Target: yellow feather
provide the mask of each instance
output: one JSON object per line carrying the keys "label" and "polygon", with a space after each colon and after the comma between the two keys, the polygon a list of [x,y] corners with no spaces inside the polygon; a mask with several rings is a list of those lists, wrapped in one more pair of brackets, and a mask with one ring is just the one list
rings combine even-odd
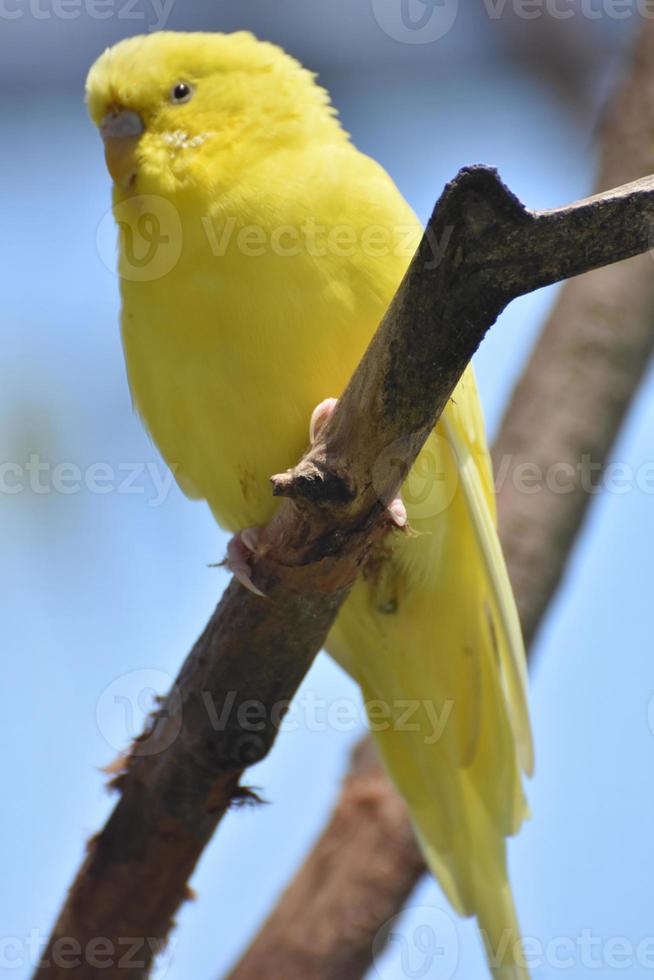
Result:
{"label": "yellow feather", "polygon": [[[313,76],[283,52],[246,34],[218,35],[159,33],[122,42],[99,57],[86,82],[89,111],[96,124],[126,113],[142,122],[143,134],[122,149],[113,208],[122,228],[120,257],[123,343],[135,406],[186,493],[207,501],[220,525],[231,530],[266,522],[275,510],[268,476],[294,464],[306,446],[310,414],[319,401],[341,393],[396,289],[420,237],[419,222],[383,169],[354,148]],[[519,933],[506,873],[505,836],[516,832],[526,812],[519,766],[531,771],[532,751],[525,695],[524,653],[514,604],[496,532],[491,469],[473,375],[469,368],[402,488],[414,536],[396,534],[349,598],[328,638],[327,649],[360,683],[383,761],[407,803],[428,863],[458,911],[477,917],[490,954],[499,947],[501,963],[494,972],[504,980],[526,976],[512,952]],[[177,105],[171,92],[183,81],[192,96]],[[150,267],[141,257],[153,248]]]}

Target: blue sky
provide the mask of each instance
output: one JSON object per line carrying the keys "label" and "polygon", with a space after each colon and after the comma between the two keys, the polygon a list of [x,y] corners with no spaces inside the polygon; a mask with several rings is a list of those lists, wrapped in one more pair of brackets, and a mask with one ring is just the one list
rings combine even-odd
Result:
{"label": "blue sky", "polygon": [[[0,589],[5,654],[1,770],[5,793],[0,815],[3,885],[0,895],[0,976],[27,977],[29,935],[45,935],[82,855],[84,840],[100,826],[112,804],[100,772],[138,727],[137,693],[144,688],[165,689],[225,585],[224,572],[206,567],[223,556],[225,540],[203,505],[191,503],[167,483],[163,464],[131,411],[117,329],[117,284],[96,251],[96,231],[110,201],[98,138],[86,120],[78,83],[20,89],[3,104],[3,155],[1,259],[4,270],[0,405],[0,461],[70,464],[84,474],[99,464],[113,468],[113,490],[52,493],[46,477],[31,490],[0,494]],[[654,925],[650,913],[654,862],[651,831],[654,802],[649,583],[654,572],[651,495],[635,489],[599,496],[575,550],[566,580],[539,638],[531,695],[538,765],[528,790],[533,816],[511,848],[511,868],[523,929],[545,951],[533,977],[609,977],[618,969],[637,979],[654,970]],[[584,195],[592,185],[594,168],[590,121],[574,121],[539,87],[496,57],[447,59],[440,68],[335,65],[323,75],[357,144],[385,164],[422,218],[458,166],[478,161],[497,165],[508,184],[531,206],[552,206]],[[303,685],[299,727],[281,736],[272,755],[250,775],[272,805],[231,814],[208,849],[193,880],[199,900],[185,906],[160,975],[175,980],[219,976],[233,960],[320,829],[362,725],[312,724],[307,706],[312,698],[359,703],[353,684],[322,655]],[[493,329],[476,358],[479,384],[491,434],[554,293],[551,289],[512,304]],[[652,460],[654,381],[649,374],[613,454],[636,470]],[[479,944],[472,925],[450,918],[459,977],[484,976]],[[424,917],[448,915],[436,885],[425,883],[411,901],[414,912],[398,926],[409,939]],[[395,944],[377,963],[370,977],[399,980],[412,975]],[[87,43],[89,64],[102,45],[90,34]],[[432,976],[445,980],[450,961]]]}

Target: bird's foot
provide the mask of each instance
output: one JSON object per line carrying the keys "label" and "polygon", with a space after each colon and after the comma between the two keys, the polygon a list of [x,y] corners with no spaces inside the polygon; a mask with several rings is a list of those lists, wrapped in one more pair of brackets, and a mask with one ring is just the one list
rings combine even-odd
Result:
{"label": "bird's foot", "polygon": [[327,423],[337,405],[338,399],[331,397],[323,400],[315,407],[311,415],[309,431],[310,442],[313,447],[320,432]]}
{"label": "bird's foot", "polygon": [[408,527],[408,518],[406,508],[400,494],[390,502],[387,508],[387,512],[394,526],[403,529]]}
{"label": "bird's foot", "polygon": [[[329,420],[339,400],[332,397],[322,400],[314,409],[311,416],[309,432],[311,446],[315,444],[320,433]],[[409,523],[405,506],[399,495],[390,502],[387,508],[387,512],[393,525],[399,528],[406,528]]]}
{"label": "bird's foot", "polygon": [[266,597],[264,593],[255,585],[252,579],[252,556],[256,555],[259,543],[259,529],[255,527],[250,527],[242,530],[232,537],[227,546],[227,555],[221,564],[229,570],[243,586],[257,596]]}

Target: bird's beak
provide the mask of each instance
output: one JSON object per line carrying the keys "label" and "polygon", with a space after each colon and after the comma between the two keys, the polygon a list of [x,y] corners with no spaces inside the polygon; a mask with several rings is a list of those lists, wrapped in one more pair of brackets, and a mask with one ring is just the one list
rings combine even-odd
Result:
{"label": "bird's beak", "polygon": [[136,147],[144,129],[143,120],[135,111],[119,107],[108,112],[102,120],[100,130],[104,142],[106,163],[110,174],[116,184],[126,190],[131,186],[137,171]]}

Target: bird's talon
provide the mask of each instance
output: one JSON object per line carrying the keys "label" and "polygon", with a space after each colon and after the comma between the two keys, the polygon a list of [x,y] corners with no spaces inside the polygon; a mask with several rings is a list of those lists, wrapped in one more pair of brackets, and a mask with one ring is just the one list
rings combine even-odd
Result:
{"label": "bird's talon", "polygon": [[312,413],[310,423],[310,441],[311,445],[315,444],[317,437],[328,421],[332,414],[336,406],[338,399],[331,397],[323,400],[315,407]]}
{"label": "bird's talon", "polygon": [[400,496],[398,496],[391,501],[387,508],[387,511],[394,525],[399,528],[406,528],[408,523],[408,518],[406,508]]}
{"label": "bird's talon", "polygon": [[252,577],[251,558],[257,551],[259,536],[259,529],[255,527],[249,527],[241,531],[232,537],[227,546],[227,554],[223,564],[236,578],[244,587],[254,594],[260,597],[265,597],[265,593],[260,590],[253,582]]}
{"label": "bird's talon", "polygon": [[244,529],[240,533],[240,538],[246,549],[251,552],[256,554],[259,544],[259,537],[260,535],[259,528],[255,527],[249,527]]}

